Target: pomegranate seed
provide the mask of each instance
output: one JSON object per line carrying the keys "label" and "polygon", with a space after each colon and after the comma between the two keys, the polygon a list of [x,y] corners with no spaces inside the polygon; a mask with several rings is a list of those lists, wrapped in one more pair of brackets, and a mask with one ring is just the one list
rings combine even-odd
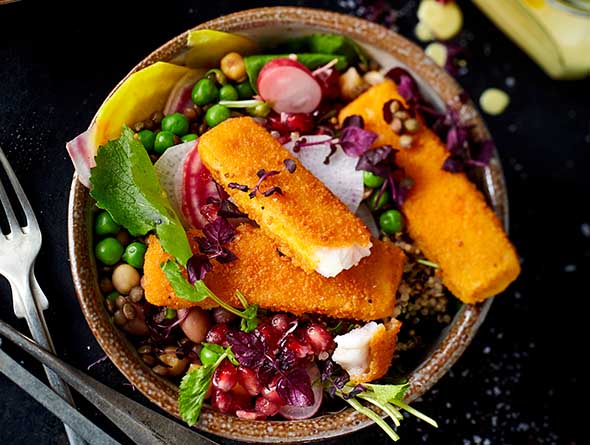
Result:
{"label": "pomegranate seed", "polygon": [[224,360],[215,371],[213,376],[212,383],[215,387],[221,390],[226,392],[230,390],[234,387],[237,382],[237,371],[235,366],[231,364],[228,360]]}
{"label": "pomegranate seed", "polygon": [[282,334],[287,331],[287,330],[290,326],[291,318],[286,314],[277,314],[273,316],[271,320],[271,324],[275,330],[276,330],[281,334]]}
{"label": "pomegranate seed", "polygon": [[269,125],[272,129],[283,133],[298,132],[302,134],[312,132],[314,125],[313,117],[309,114],[301,113],[285,113],[281,114],[273,113],[268,116]]}
{"label": "pomegranate seed", "polygon": [[238,380],[241,385],[245,388],[249,395],[254,396],[258,395],[262,390],[262,386],[259,381],[255,371],[250,368],[247,368],[243,366],[239,366],[237,371],[238,375]]}
{"label": "pomegranate seed", "polygon": [[335,69],[329,69],[331,70],[321,72],[314,76],[319,83],[322,90],[322,99],[337,99],[340,95],[340,88],[339,84],[340,76],[339,72]]}
{"label": "pomegranate seed", "polygon": [[226,324],[220,323],[211,327],[206,336],[205,342],[212,343],[220,345],[228,348],[229,344],[226,338],[226,334],[229,328]]}
{"label": "pomegranate seed", "polygon": [[243,419],[252,420],[265,420],[266,416],[257,412],[253,411],[243,410],[236,410],[236,416]]}
{"label": "pomegranate seed", "polygon": [[313,352],[312,348],[304,343],[304,342],[290,335],[286,338],[285,347],[290,350],[294,352],[297,358],[305,358],[308,354],[312,354]]}
{"label": "pomegranate seed", "polygon": [[268,399],[263,397],[257,397],[255,404],[255,410],[259,413],[263,414],[265,416],[273,416],[277,414],[280,408],[278,405],[272,402]]}
{"label": "pomegranate seed", "polygon": [[276,377],[271,384],[267,387],[263,387],[262,392],[262,397],[263,397],[276,405],[281,406],[285,405],[285,401],[281,398],[276,389],[276,383],[279,377]]}
{"label": "pomegranate seed", "polygon": [[252,399],[250,395],[238,384],[229,392],[232,396],[232,411],[243,410],[248,410],[252,409]]}
{"label": "pomegranate seed", "polygon": [[266,323],[260,323],[256,329],[258,333],[262,335],[267,343],[271,351],[275,349],[280,336],[274,328],[270,324]]}
{"label": "pomegranate seed", "polygon": [[313,349],[315,354],[319,354],[322,352],[326,352],[330,350],[334,346],[334,342],[332,337],[328,331],[318,324],[313,324],[308,326],[305,332],[308,340]]}
{"label": "pomegranate seed", "polygon": [[226,392],[216,389],[214,389],[212,396],[211,403],[213,408],[220,412],[227,414],[232,412],[233,408],[233,399],[231,393]]}

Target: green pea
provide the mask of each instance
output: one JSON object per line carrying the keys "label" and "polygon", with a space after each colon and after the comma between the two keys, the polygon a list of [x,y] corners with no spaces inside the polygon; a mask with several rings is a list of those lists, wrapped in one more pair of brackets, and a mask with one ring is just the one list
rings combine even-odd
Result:
{"label": "green pea", "polygon": [[394,233],[399,232],[403,229],[404,225],[403,218],[402,214],[397,210],[387,210],[380,215],[379,222],[382,231],[389,235]]}
{"label": "green pea", "polygon": [[120,225],[118,225],[107,211],[102,211],[104,212],[99,213],[96,219],[95,226],[95,231],[97,235],[101,235],[114,234],[118,233],[120,229]]}
{"label": "green pea", "polygon": [[371,211],[375,211],[380,209],[390,201],[391,197],[389,191],[384,191],[381,195],[378,202],[377,198],[379,195],[379,190],[375,190],[369,199],[368,205]]}
{"label": "green pea", "polygon": [[254,95],[255,93],[250,84],[248,81],[236,85],[236,87],[235,87],[238,93],[240,99],[251,99]]}
{"label": "green pea", "polygon": [[170,320],[176,318],[177,314],[177,312],[176,310],[171,308],[167,308],[166,314],[165,318]]}
{"label": "green pea", "polygon": [[363,171],[363,181],[365,186],[372,188],[376,188],[381,187],[385,180],[383,177],[379,176],[376,175],[371,172],[367,171]]}
{"label": "green pea", "polygon": [[163,131],[169,131],[174,134],[178,136],[182,136],[188,133],[189,127],[189,123],[188,119],[184,114],[180,113],[174,113],[164,117],[161,123],[161,127]]}
{"label": "green pea", "polygon": [[205,105],[217,101],[219,96],[219,92],[216,86],[214,81],[208,78],[203,78],[198,81],[193,88],[192,93],[192,99],[195,104],[200,105]]}
{"label": "green pea", "polygon": [[248,108],[246,110],[249,115],[256,117],[265,117],[270,113],[271,109],[270,105],[265,102],[261,102],[256,105]]}
{"label": "green pea", "polygon": [[146,150],[151,151],[154,149],[154,144],[156,135],[153,131],[146,129],[145,129],[137,133],[140,141],[142,143]]}
{"label": "green pea", "polygon": [[211,365],[215,364],[220,355],[216,353],[209,348],[205,347],[204,346],[199,355],[202,365]]}
{"label": "green pea", "polygon": [[239,96],[237,91],[235,87],[234,86],[230,84],[225,84],[219,91],[219,96],[220,100],[233,101],[238,100]]}
{"label": "green pea", "polygon": [[214,127],[229,118],[231,113],[229,108],[222,105],[217,104],[210,107],[207,111],[205,115],[205,121],[209,127]]}
{"label": "green pea", "polygon": [[113,265],[119,261],[123,253],[123,246],[120,241],[113,237],[109,237],[102,240],[96,245],[95,252],[96,258],[104,264],[107,265]]}
{"label": "green pea", "polygon": [[175,145],[175,136],[172,132],[168,131],[159,131],[156,136],[154,145],[154,149],[156,153],[161,154],[165,152],[167,148],[171,147],[171,146]]}
{"label": "green pea", "polygon": [[113,291],[108,294],[107,294],[105,298],[108,300],[110,300],[114,301],[119,297],[120,293],[116,291]]}
{"label": "green pea", "polygon": [[147,249],[143,243],[139,242],[133,242],[126,247],[122,258],[126,262],[132,266],[139,269],[143,267],[145,253]]}
{"label": "green pea", "polygon": [[198,138],[198,135],[193,133],[189,133],[180,138],[182,142],[187,142],[195,140]]}

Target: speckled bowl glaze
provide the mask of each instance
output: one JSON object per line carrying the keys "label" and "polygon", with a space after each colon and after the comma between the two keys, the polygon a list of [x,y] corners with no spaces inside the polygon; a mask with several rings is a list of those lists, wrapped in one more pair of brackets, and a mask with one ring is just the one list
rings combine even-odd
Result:
{"label": "speckled bowl glaze", "polygon": [[[368,53],[385,67],[403,65],[416,76],[425,95],[439,107],[456,97],[462,91],[456,82],[424,55],[422,50],[399,35],[378,25],[353,17],[315,9],[276,7],[249,10],[221,17],[198,26],[193,29],[213,29],[243,34],[262,42],[278,37],[283,38],[317,31],[338,33],[351,37],[361,44]],[[178,417],[176,400],[177,387],[153,373],[140,359],[130,343],[109,320],[97,282],[97,272],[92,250],[92,215],[93,201],[85,187],[74,176],[69,203],[69,253],[73,278],[80,305],[90,327],[106,354],[135,387],[161,408]],[[337,437],[359,430],[372,423],[362,415],[350,409],[301,421],[251,421],[221,414],[205,406],[196,428],[228,438],[249,442],[307,442]],[[426,358],[409,376],[410,388],[405,399],[410,403],[431,388],[451,367],[469,344],[486,315],[492,300],[480,305],[463,305],[449,326],[444,330]],[[479,173],[478,184],[506,227],[508,216],[507,198],[501,166],[496,155],[489,167]],[[165,44],[136,65],[130,74],[157,61],[169,61],[184,48],[188,33],[183,33]],[[461,112],[466,119],[470,120],[481,137],[488,137],[488,132],[481,118],[470,103],[462,107]]]}

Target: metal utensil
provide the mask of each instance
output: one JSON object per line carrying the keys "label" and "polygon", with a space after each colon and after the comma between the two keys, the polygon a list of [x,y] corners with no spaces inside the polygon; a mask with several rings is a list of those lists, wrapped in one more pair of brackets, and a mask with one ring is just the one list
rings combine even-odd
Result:
{"label": "metal utensil", "polygon": [[111,420],[132,440],[138,444],[187,445],[219,445],[219,444],[194,431],[182,426],[176,422],[143,406],[88,376],[57,358],[1,320],[0,321],[0,334],[14,343],[38,360],[55,371],[73,388],[89,401]]}
{"label": "metal utensil", "polygon": [[[10,231],[7,235],[0,234],[0,272],[9,282],[12,290],[15,315],[25,318],[34,340],[48,350],[55,351],[42,311],[47,305],[47,300],[34,278],[34,262],[40,250],[42,239],[40,230],[32,208],[19,182],[1,148],[0,149],[0,163],[4,169],[26,218],[25,226],[19,223],[2,182],[0,182],[0,202],[6,215]],[[74,403],[68,388],[58,376],[46,367],[46,372],[49,383],[56,392],[73,406]],[[66,432],[71,445],[82,445],[86,443],[66,425]],[[33,282],[37,300],[30,289]]]}
{"label": "metal utensil", "polygon": [[[61,420],[64,424],[68,425],[75,430],[80,437],[90,443],[98,443],[106,445],[118,445],[119,443],[106,434],[87,419],[42,382],[35,377],[4,352],[0,349],[0,372],[6,376]],[[0,338],[0,347],[3,341]]]}

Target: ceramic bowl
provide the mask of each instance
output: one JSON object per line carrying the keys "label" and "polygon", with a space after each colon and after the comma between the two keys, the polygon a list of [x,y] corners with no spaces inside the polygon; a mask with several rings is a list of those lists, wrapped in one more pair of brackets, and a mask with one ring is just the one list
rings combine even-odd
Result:
{"label": "ceramic bowl", "polygon": [[[421,49],[396,33],[358,18],[315,9],[284,7],[249,10],[221,17],[200,25],[193,29],[212,29],[243,34],[261,42],[278,37],[284,38],[315,32],[330,32],[342,34],[353,38],[375,59],[385,67],[397,65],[405,66],[415,75],[425,95],[435,104],[441,106],[462,92],[457,83],[426,56]],[[93,333],[108,356],[132,384],[157,406],[178,417],[177,403],[177,388],[171,383],[153,373],[140,359],[130,343],[109,320],[97,282],[97,273],[92,252],[92,218],[93,201],[88,192],[74,177],[71,190],[69,208],[69,252],[74,283],[81,308]],[[307,442],[337,437],[362,429],[373,422],[351,409],[300,421],[250,421],[219,413],[205,406],[197,428],[223,437],[249,442]],[[463,305],[447,328],[442,332],[425,359],[409,376],[410,386],[406,401],[411,402],[431,388],[441,376],[445,374],[466,348],[484,319],[492,300],[480,305]],[[478,178],[478,184],[503,222],[507,224],[507,200],[501,167],[497,155]],[[157,49],[133,68],[131,73],[158,61],[168,61],[184,48],[187,34],[183,33]],[[480,136],[489,137],[483,121],[471,104],[463,106],[462,113],[471,120]]]}

